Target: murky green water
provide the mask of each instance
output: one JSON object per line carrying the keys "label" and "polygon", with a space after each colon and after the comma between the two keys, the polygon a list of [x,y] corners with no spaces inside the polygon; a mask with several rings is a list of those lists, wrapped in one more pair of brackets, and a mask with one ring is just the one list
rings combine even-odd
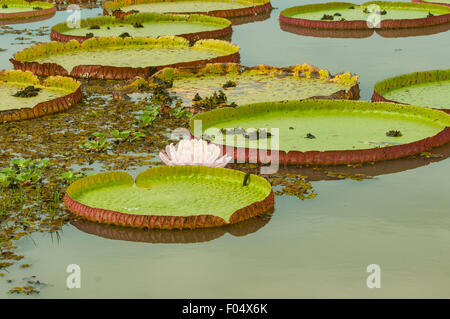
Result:
{"label": "murky green water", "polygon": [[[340,297],[345,298],[426,297],[450,298],[450,244],[449,181],[450,161],[446,159],[424,166],[400,172],[381,175],[373,179],[359,182],[350,180],[312,182],[318,195],[315,199],[302,201],[292,197],[276,197],[275,212],[270,222],[257,231],[244,236],[236,236],[225,232],[209,242],[186,244],[157,244],[108,239],[85,233],[70,225],[65,226],[60,240],[49,235],[35,234],[18,242],[19,252],[27,257],[23,261],[34,265],[26,270],[15,266],[10,268],[14,282],[10,284],[0,277],[1,296],[8,298],[7,289],[26,283],[23,279],[35,275],[48,285],[40,288],[40,298],[112,297],[117,298],[262,298]],[[279,10],[273,10],[270,20],[234,27],[233,42],[241,46],[242,63],[246,65],[269,64],[280,66],[308,63],[329,69],[332,74],[347,71],[359,74],[362,100],[369,100],[376,82],[395,75],[419,71],[448,68],[448,54],[450,47],[450,32],[418,37],[398,38],[384,38],[376,34],[364,39],[333,39],[301,36],[281,31],[278,21]],[[82,271],[82,289],[66,289],[66,267],[70,264],[79,264]],[[368,289],[366,267],[370,264],[378,264],[381,268],[381,289]],[[10,67],[8,59],[14,51],[24,47],[18,44],[0,53],[2,68]],[[281,9],[305,3],[293,0],[273,0],[273,6]],[[61,22],[67,15],[59,12],[53,19],[33,24],[38,25]],[[2,36],[2,43],[13,42],[14,36]]]}

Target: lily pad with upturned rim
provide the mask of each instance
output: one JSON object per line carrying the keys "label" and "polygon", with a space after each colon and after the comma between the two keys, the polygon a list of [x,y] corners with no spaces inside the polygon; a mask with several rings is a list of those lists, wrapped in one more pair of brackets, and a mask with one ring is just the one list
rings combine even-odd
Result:
{"label": "lily pad with upturned rim", "polygon": [[[29,19],[34,21],[36,18],[47,16],[54,15],[56,11],[56,7],[52,4],[47,2],[39,1],[29,2],[21,0],[2,0],[0,3],[0,21],[4,21],[13,20],[17,24],[19,20],[25,22]],[[5,4],[8,8],[2,8]]]}
{"label": "lily pad with upturned rim", "polygon": [[[162,70],[154,75],[150,81],[161,80],[167,83],[172,83],[172,87],[167,91],[182,100],[185,107],[191,107],[195,113],[195,103],[192,102],[197,93],[202,97],[207,97],[220,90],[225,92],[228,103],[235,103],[240,105],[258,102],[314,98],[335,99],[359,99],[358,76],[348,72],[332,75],[326,70],[307,64],[297,65],[283,68],[265,65],[260,65],[253,67],[247,67],[234,63],[218,64],[209,64],[203,68],[180,69],[168,68]],[[234,87],[225,87],[230,80]],[[127,87],[133,88],[133,83]]]}
{"label": "lily pad with upturned rim", "polygon": [[208,15],[225,18],[231,18],[249,16],[253,16],[269,12],[273,9],[269,0],[175,0],[171,1],[157,0],[117,0],[105,2],[104,10],[104,14],[109,15],[111,14],[122,19],[125,15],[132,14],[134,10],[141,12],[173,13],[182,14],[199,14]]}
{"label": "lily pad with upturned rim", "polygon": [[358,39],[367,38],[375,34],[387,38],[395,38],[410,37],[425,36],[445,32],[450,30],[450,22],[443,24],[412,28],[392,29],[382,29],[378,28],[366,29],[320,29],[297,26],[280,22],[280,27],[283,31],[305,36],[325,38],[354,38]]}
{"label": "lily pad with upturned rim", "polygon": [[405,74],[383,80],[375,84],[374,91],[372,97],[372,101],[379,101],[399,103],[413,105],[418,105],[430,107],[450,113],[450,69],[445,70],[435,70]]}
{"label": "lily pad with upturned rim", "polygon": [[[46,79],[41,83],[39,79],[30,72],[23,72],[19,70],[8,70],[4,71],[0,71],[0,122],[4,122],[29,119],[66,110],[81,100],[82,96],[80,88],[80,83],[68,77],[52,76]],[[36,89],[36,95],[31,97],[20,97],[12,96],[28,87]]]}
{"label": "lily pad with upturned rim", "polygon": [[[353,30],[362,29],[391,29],[414,28],[450,23],[450,8],[443,6],[431,4],[396,2],[373,1],[358,5],[342,2],[328,3],[299,6],[283,10],[280,15],[279,19],[281,23],[303,27],[320,29]],[[388,13],[379,16],[381,20],[379,26],[369,26],[368,19],[370,13],[364,13],[363,11],[372,6],[379,6],[380,10],[384,10]],[[329,20],[320,20],[326,14],[332,14],[336,12],[342,13],[337,19]],[[430,12],[434,15],[431,17],[427,17]]]}
{"label": "lily pad with upturned rim", "polygon": [[[80,21],[80,28],[69,28],[66,23],[62,23],[55,25],[52,29],[50,36],[52,40],[66,42],[73,39],[81,42],[91,38],[85,35],[91,32],[94,37],[103,36],[118,36],[124,32],[128,32],[132,36],[144,36],[155,37],[167,35],[179,36],[185,38],[190,41],[197,41],[201,39],[216,38],[221,38],[232,34],[231,22],[225,19],[215,17],[199,15],[183,15],[148,13],[140,13],[127,16],[123,19],[107,16],[88,18]],[[137,23],[141,24],[143,28],[136,28],[132,26]],[[92,31],[91,26],[96,26],[100,28]]]}
{"label": "lily pad with upturned rim", "polygon": [[[199,114],[192,118],[190,125],[192,134],[198,139],[202,133],[212,137],[211,141],[222,147],[222,152],[240,161],[248,162],[251,155],[253,161],[267,163],[272,158],[280,163],[296,165],[310,164],[327,165],[349,164],[394,159],[421,153],[434,147],[443,145],[450,141],[450,115],[443,112],[416,106],[410,106],[391,103],[377,103],[354,101],[330,100],[307,100],[272,103],[259,103],[232,108],[223,108]],[[265,129],[278,137],[254,141],[243,138],[229,138],[220,134],[220,129],[234,128],[239,127],[246,129]],[[387,137],[386,132],[390,130],[399,130],[404,134],[400,137]],[[198,119],[202,122],[202,132],[195,130],[195,123]],[[304,137],[309,133],[313,134],[316,138],[312,140]],[[274,157],[272,152],[278,152],[279,158]],[[280,129],[276,133],[271,128]]]}
{"label": "lily pad with upturned rim", "polygon": [[263,178],[255,175],[250,175],[250,181],[247,186],[242,186],[246,174],[239,171],[221,168],[211,168],[200,166],[164,166],[151,168],[137,175],[135,184],[131,175],[124,172],[113,172],[94,175],[79,180],[68,187],[65,199],[66,207],[77,215],[92,221],[117,225],[143,228],[176,229],[188,229],[223,226],[236,223],[266,212],[273,208],[274,202],[274,195],[269,182]]}
{"label": "lily pad with upturned rim", "polygon": [[107,37],[92,38],[81,43],[75,40],[64,43],[55,41],[47,43],[37,44],[16,53],[11,61],[15,68],[25,71],[30,70],[37,75],[68,75],[80,78],[111,79],[131,79],[137,76],[148,77],[157,71],[166,67],[177,67],[200,66],[216,62],[239,62],[239,47],[228,42],[220,40],[199,40],[192,45],[184,38],[172,36],[166,36],[158,38],[142,37],[135,38]]}

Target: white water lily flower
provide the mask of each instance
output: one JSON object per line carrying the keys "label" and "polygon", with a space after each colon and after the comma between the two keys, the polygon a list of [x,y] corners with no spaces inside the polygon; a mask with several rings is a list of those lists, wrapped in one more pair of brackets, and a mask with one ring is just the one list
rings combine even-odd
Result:
{"label": "white water lily flower", "polygon": [[220,167],[225,167],[232,159],[229,155],[221,156],[221,150],[219,146],[212,144],[200,139],[190,139],[192,140],[183,139],[175,146],[172,144],[166,146],[166,152],[161,151],[159,155],[164,164],[169,166],[180,165],[197,166]]}

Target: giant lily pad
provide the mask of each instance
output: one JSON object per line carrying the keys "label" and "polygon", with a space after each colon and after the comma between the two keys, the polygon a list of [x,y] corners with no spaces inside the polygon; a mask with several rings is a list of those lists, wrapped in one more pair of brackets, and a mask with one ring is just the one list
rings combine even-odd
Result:
{"label": "giant lily pad", "polygon": [[366,38],[376,34],[388,38],[396,38],[418,36],[426,36],[443,32],[450,30],[450,22],[443,24],[412,28],[390,29],[371,28],[365,29],[320,29],[298,26],[281,22],[280,21],[280,26],[283,31],[305,36],[328,38]]}
{"label": "giant lily pad", "polygon": [[104,9],[104,15],[112,14],[120,18],[132,13],[139,12],[174,13],[192,13],[208,15],[226,18],[230,18],[246,16],[253,16],[271,11],[272,7],[269,0],[175,0],[171,1],[157,0],[114,0],[106,3]]}
{"label": "giant lily pad", "polygon": [[33,118],[65,110],[80,101],[82,97],[79,83],[71,78],[57,76],[47,78],[42,84],[39,79],[30,72],[23,72],[19,70],[0,71],[0,122],[21,120]]}
{"label": "giant lily pad", "polygon": [[65,204],[73,213],[89,220],[118,225],[145,228],[174,229],[214,227],[237,223],[268,211],[273,208],[274,197],[270,184],[265,179],[255,175],[248,176],[244,173],[239,171],[221,168],[211,168],[200,166],[164,166],[151,168],[139,174],[134,182],[132,177],[126,173],[122,172],[105,173],[91,176],[77,181],[68,187],[65,199]]}
{"label": "giant lily pad", "polygon": [[80,28],[71,28],[65,23],[61,23],[53,27],[50,35],[52,40],[67,42],[73,39],[80,41],[84,41],[92,37],[107,36],[119,36],[125,32],[134,37],[146,36],[157,37],[165,35],[174,35],[183,37],[190,41],[196,41],[201,39],[214,38],[220,38],[230,35],[232,31],[231,22],[225,19],[221,18],[199,15],[182,15],[149,13],[141,13],[127,16],[124,20],[113,17],[107,16],[84,19],[80,21]]}
{"label": "giant lily pad", "polygon": [[129,79],[137,76],[148,77],[158,70],[170,66],[178,67],[185,66],[201,66],[211,62],[239,62],[239,47],[223,40],[200,40],[191,46],[188,40],[180,37],[166,36],[157,38],[145,37],[134,38],[106,37],[93,38],[81,43],[75,40],[65,43],[53,42],[38,44],[16,53],[11,61],[16,69],[29,70],[38,75],[68,75],[81,78],[114,79]]}
{"label": "giant lily pad", "polygon": [[348,30],[377,28],[382,29],[393,29],[412,28],[429,26],[450,23],[450,8],[438,5],[431,4],[396,2],[371,1],[360,5],[339,2],[299,6],[283,10],[280,15],[280,22],[286,24],[302,27],[321,29],[350,29]]}
{"label": "giant lily pad", "polygon": [[[271,160],[282,163],[299,165],[306,164],[331,165],[369,162],[399,158],[420,153],[426,150],[442,145],[450,141],[450,115],[443,112],[416,106],[410,106],[391,103],[380,103],[334,100],[306,100],[274,103],[260,103],[231,108],[223,108],[200,114],[191,119],[191,131],[195,137],[207,136],[214,143],[223,147],[223,153],[242,161],[249,160],[266,163]],[[196,123],[202,127],[195,127]]]}
{"label": "giant lily pad", "polygon": [[221,91],[225,92],[228,104],[233,104],[241,105],[255,102],[288,100],[313,98],[336,99],[359,99],[359,93],[358,76],[347,72],[332,76],[329,71],[305,64],[282,68],[264,65],[252,67],[247,67],[234,63],[217,63],[208,65],[202,68],[166,68],[158,72],[147,82],[143,79],[137,79],[126,85],[116,89],[115,95],[144,90],[154,82],[159,83],[163,82],[172,86],[167,91],[181,100],[182,105],[194,113],[202,111],[202,107],[196,102],[199,94],[203,99]]}
{"label": "giant lily pad", "polygon": [[437,70],[413,73],[401,75],[378,82],[375,86],[372,101],[382,101],[416,105],[426,106],[438,109],[442,109],[450,113],[450,69],[446,70]]}
{"label": "giant lily pad", "polygon": [[348,73],[343,73],[333,76],[326,70],[307,64],[298,65],[284,68],[262,65],[251,67],[245,67],[238,64],[210,64],[203,68],[191,69],[182,69],[166,68],[157,73],[154,77],[173,84],[169,92],[182,99],[184,106],[191,107],[196,94],[202,97],[210,96],[215,92],[221,90],[225,92],[229,103],[235,103],[239,105],[268,101],[276,101],[313,98],[359,99],[358,76]]}
{"label": "giant lily pad", "polygon": [[29,19],[36,21],[37,18],[41,17],[54,15],[56,11],[56,7],[52,4],[47,2],[39,1],[29,2],[22,0],[2,0],[0,3],[0,21],[11,20],[16,22],[14,23],[19,23],[16,21],[25,21]]}

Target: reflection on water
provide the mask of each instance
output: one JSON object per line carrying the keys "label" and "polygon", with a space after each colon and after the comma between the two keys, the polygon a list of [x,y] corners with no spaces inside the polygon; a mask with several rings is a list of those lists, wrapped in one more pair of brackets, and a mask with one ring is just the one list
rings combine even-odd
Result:
{"label": "reflection on water", "polygon": [[270,18],[271,16],[272,11],[268,11],[260,14],[257,14],[253,16],[245,16],[229,18],[229,19],[232,23],[233,26],[241,25],[251,23],[257,22],[264,21]]}
{"label": "reflection on water", "polygon": [[450,30],[450,23],[443,24],[418,28],[390,29],[372,29],[350,30],[317,29],[313,29],[296,26],[280,22],[280,28],[284,31],[304,36],[308,36],[326,38],[366,38],[371,36],[376,33],[383,37],[390,38],[425,36],[445,32]]}
{"label": "reflection on water", "polygon": [[[285,166],[280,168],[278,172],[282,174],[293,174],[305,176],[311,181],[339,180],[343,178],[334,176],[338,173],[349,178],[354,177],[356,178],[358,174],[362,174],[368,177],[372,177],[403,172],[409,170],[413,170],[420,167],[446,160],[450,155],[450,143],[433,149],[420,155],[416,155],[394,160],[386,161],[382,161],[374,163],[364,163],[360,165],[345,165],[321,167],[315,167],[311,166],[299,167]],[[252,168],[246,168],[246,171],[256,174],[260,171],[260,167],[256,165]],[[238,169],[242,166],[235,164],[229,164],[228,168]]]}
{"label": "reflection on water", "polygon": [[272,213],[267,213],[236,224],[232,224],[224,227],[207,228],[191,230],[170,230],[148,229],[136,229],[129,227],[121,227],[101,224],[85,220],[75,220],[70,223],[80,230],[86,233],[109,239],[137,242],[142,242],[158,244],[184,244],[206,242],[219,238],[227,233],[239,237],[251,234],[266,226],[272,217]]}

